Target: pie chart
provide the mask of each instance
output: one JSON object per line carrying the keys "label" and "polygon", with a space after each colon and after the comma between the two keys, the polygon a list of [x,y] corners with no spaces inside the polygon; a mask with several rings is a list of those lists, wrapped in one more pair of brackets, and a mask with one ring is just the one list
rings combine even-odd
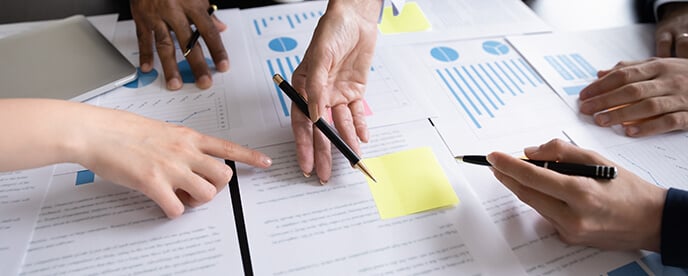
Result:
{"label": "pie chart", "polygon": [[144,87],[150,84],[157,79],[158,75],[158,74],[157,70],[153,68],[150,72],[144,73],[139,69],[141,68],[137,68],[137,75],[136,79],[124,85],[125,87],[133,89],[138,88]]}
{"label": "pie chart", "polygon": [[490,54],[499,56],[507,54],[509,51],[509,47],[506,45],[500,42],[496,41],[485,41],[482,46],[484,51]]}
{"label": "pie chart", "polygon": [[448,47],[440,46],[441,47],[436,47],[431,49],[430,53],[432,57],[439,61],[446,62],[451,62],[456,61],[459,57],[459,55],[457,51],[453,49]]}
{"label": "pie chart", "polygon": [[[189,64],[187,60],[183,60],[177,63],[178,67],[183,83],[195,83],[195,78]],[[213,61],[206,57],[205,59],[208,66],[211,70],[211,73],[214,68],[214,64]]]}
{"label": "pie chart", "polygon": [[296,40],[292,38],[288,37],[277,37],[279,38],[272,39],[269,43],[268,45],[270,49],[276,52],[287,52],[292,50],[296,48],[298,44]]}

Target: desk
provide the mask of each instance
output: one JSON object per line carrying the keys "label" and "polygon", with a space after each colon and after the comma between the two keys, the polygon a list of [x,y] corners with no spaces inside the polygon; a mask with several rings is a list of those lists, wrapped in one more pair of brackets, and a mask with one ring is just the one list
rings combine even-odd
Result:
{"label": "desk", "polygon": [[[254,28],[239,30],[231,27],[222,37],[229,47],[235,50],[232,61],[235,64],[250,64],[233,68],[252,68],[252,70],[230,70],[227,74],[218,74],[216,87],[205,91],[194,90],[167,93],[154,78],[148,83],[142,82],[141,91],[120,90],[120,95],[133,96],[125,100],[114,95],[98,103],[104,107],[121,107],[139,114],[149,114],[157,119],[186,123],[190,127],[192,120],[218,121],[217,116],[208,116],[226,111],[224,103],[245,105],[231,111],[257,111],[266,118],[271,115],[267,131],[264,128],[250,134],[256,137],[227,136],[268,153],[277,160],[271,169],[256,171],[239,164],[237,170],[242,185],[239,186],[245,221],[236,226],[246,228],[253,268],[260,269],[261,275],[288,272],[317,274],[317,272],[327,273],[423,272],[422,269],[444,270],[446,267],[455,273],[478,274],[484,270],[501,270],[502,273],[483,273],[496,275],[532,273],[543,274],[561,269],[588,268],[587,259],[608,261],[595,249],[565,246],[558,241],[552,229],[533,211],[524,206],[508,192],[496,199],[481,202],[469,190],[504,188],[490,177],[489,171],[481,167],[461,167],[461,171],[447,150],[445,140],[439,138],[437,128],[429,123],[427,115],[408,103],[421,103],[411,99],[419,90],[404,85],[414,81],[425,87],[424,94],[432,94],[435,104],[441,106],[433,111],[449,109],[455,117],[446,116],[451,123],[470,130],[461,132],[465,139],[463,146],[470,146],[472,152],[487,152],[487,147],[500,144],[493,138],[504,133],[503,122],[491,129],[500,133],[481,132],[482,136],[470,135],[478,131],[464,116],[450,93],[457,87],[491,86],[486,79],[461,80],[458,77],[480,75],[479,68],[495,67],[493,73],[484,72],[482,76],[494,76],[493,87],[507,87],[513,93],[503,93],[512,104],[499,107],[499,112],[510,109],[521,113],[522,106],[513,104],[527,102],[530,107],[547,105],[559,113],[545,113],[553,116],[534,115],[538,117],[552,117],[569,110],[553,95],[550,87],[539,81],[524,59],[505,43],[505,39],[494,36],[489,38],[419,41],[410,47],[389,47],[380,52],[371,68],[371,83],[380,89],[371,90],[366,99],[372,111],[369,119],[372,141],[363,152],[381,154],[412,146],[432,146],[443,163],[443,169],[451,173],[451,183],[455,185],[461,202],[458,207],[411,215],[398,220],[381,221],[359,174],[350,173],[345,160],[335,160],[337,174],[327,187],[320,186],[314,178],[302,179],[295,160],[292,141],[258,145],[256,139],[271,136],[273,131],[288,131],[288,110],[284,101],[279,106],[279,93],[269,79],[266,82],[259,78],[270,77],[272,70],[288,71],[299,60],[313,26],[309,25],[302,30],[285,24],[275,26],[257,23],[284,16],[287,6],[267,10],[234,11],[222,20],[245,20]],[[235,246],[217,246],[210,240],[202,242],[213,250],[196,251],[195,239],[213,237],[199,230],[196,237],[166,235],[176,237],[168,241],[154,237],[139,241],[147,246],[125,248],[124,246],[102,247],[102,251],[90,250],[88,240],[80,238],[85,251],[73,256],[83,258],[106,259],[136,252],[135,265],[148,268],[146,258],[157,258],[163,252],[147,241],[158,242],[163,249],[165,245],[186,246],[182,248],[167,247],[167,253],[180,259],[184,249],[213,258],[215,253],[238,248]],[[153,221],[151,224],[143,215],[159,215],[150,201],[140,200],[148,212],[142,215],[143,218],[135,220],[136,223],[121,223],[112,228],[118,231],[109,233],[111,239],[100,238],[99,242],[132,243],[120,234],[127,231],[134,239],[145,239],[151,228],[163,231],[162,223],[174,230],[199,222],[198,227],[213,224],[217,218],[188,221],[199,216],[200,212],[191,212],[174,221]],[[115,212],[100,207],[92,213],[100,212],[97,216],[74,220],[79,225],[70,230],[80,231],[74,235],[87,235],[95,241],[98,229],[109,222],[106,216],[121,215],[122,221],[132,220],[134,209]],[[135,56],[137,46],[130,22],[121,29],[124,39],[113,39],[128,56]],[[64,208],[64,213],[80,211],[82,201],[74,199],[69,207],[59,195],[48,197],[55,208]],[[51,258],[45,262],[35,255],[26,258],[38,267],[39,265],[61,265],[79,264],[80,260],[69,263]],[[67,189],[77,189],[72,178],[73,170],[61,175],[64,185],[55,185]],[[51,233],[47,227],[41,228],[44,239],[56,242],[63,236],[53,238],[51,235],[66,235],[60,228]],[[521,264],[510,252],[528,247]],[[155,106],[156,111],[165,109],[175,113],[152,113],[149,102],[164,103],[167,106]],[[470,170],[487,178],[486,181],[466,180]],[[206,124],[222,131],[231,131],[228,124]],[[321,8],[299,15],[315,19]],[[209,105],[209,109],[190,106],[189,100]],[[114,202],[112,209],[121,208],[118,199],[110,201],[99,197],[93,199]],[[80,187],[98,189],[113,186],[95,184]],[[496,113],[485,101],[483,114]],[[171,261],[164,265],[175,265],[173,258],[161,258],[154,261]],[[252,91],[241,86],[241,81],[255,81],[249,84]],[[137,199],[132,191],[120,200]],[[78,197],[84,190],[61,194]],[[500,237],[497,229],[506,231],[500,236],[510,240],[508,245]],[[543,100],[553,99],[560,105],[551,105]],[[231,122],[239,130],[243,121]],[[524,76],[507,84],[509,77]],[[232,118],[255,118],[259,116],[231,116]],[[268,47],[275,40],[282,47]],[[410,55],[394,55],[409,49]],[[220,197],[212,203],[228,203]],[[521,142],[534,144],[535,140],[523,139]],[[213,261],[211,258],[195,258],[200,261]],[[449,75],[453,81],[438,80]],[[497,72],[501,68],[517,68],[509,73],[508,69]],[[486,203],[492,204],[488,217]],[[436,0],[429,0],[424,3],[431,6]],[[517,131],[521,124],[510,124]],[[512,119],[503,113],[498,118]],[[552,253],[558,248],[569,251]],[[199,268],[213,268],[214,263]],[[242,38],[248,40],[246,45],[240,43]],[[52,222],[52,218],[42,220],[43,223]],[[94,231],[85,231],[84,228],[94,227]],[[232,101],[223,101],[226,94]],[[87,216],[78,212],[69,215]],[[521,4],[516,7],[528,12]],[[223,228],[221,233],[233,233]],[[217,235],[229,239],[232,235]],[[394,59],[393,57],[408,57],[408,59]],[[521,21],[504,24],[516,25]],[[395,116],[373,117],[386,114]],[[498,85],[496,79],[505,80]],[[595,274],[609,270],[600,269]],[[498,228],[494,222],[502,223]]]}

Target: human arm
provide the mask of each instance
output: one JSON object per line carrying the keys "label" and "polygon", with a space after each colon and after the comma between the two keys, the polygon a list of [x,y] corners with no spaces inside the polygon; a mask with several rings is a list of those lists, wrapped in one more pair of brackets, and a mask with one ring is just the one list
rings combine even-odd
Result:
{"label": "human arm", "polygon": [[[532,207],[553,225],[559,234],[560,239],[569,244],[590,246],[613,250],[626,250],[643,249],[659,252],[662,215],[666,194],[665,189],[650,183],[622,168],[617,167],[620,171],[614,180],[599,180],[585,177],[564,175],[547,169],[536,166],[506,154],[495,152],[487,156],[492,166],[495,177],[516,195],[521,200]],[[589,164],[616,165],[594,152],[582,149],[561,140],[556,139],[538,147],[528,148],[524,151],[527,157],[533,159]]]}
{"label": "human arm", "polygon": [[[210,6],[207,0],[130,0],[130,5],[132,16],[135,22],[138,41],[141,71],[148,72],[153,68],[154,52],[158,53],[162,66],[168,90],[179,90],[183,84],[177,65],[175,43],[171,33],[173,30],[180,47],[185,47],[192,35],[191,23],[193,23],[199,31],[212,57],[217,71],[224,72],[229,69],[229,62],[228,55],[224,48],[219,32],[227,29],[225,25],[213,16],[209,16],[207,11]],[[196,45],[186,58],[194,75],[196,85],[201,89],[209,88],[212,84],[212,78],[200,44]],[[186,50],[182,48],[182,52]]]}
{"label": "human arm", "polygon": [[600,71],[598,75],[599,79],[593,82],[582,90],[579,96],[580,101],[580,112],[587,115],[594,115],[595,123],[602,126],[622,125],[626,135],[634,137],[646,136],[678,130],[688,129],[688,68],[688,59],[672,58],[655,58],[644,61],[634,62],[621,62],[611,69]]}
{"label": "human arm", "polygon": [[679,1],[672,0],[668,1],[655,1],[654,6],[656,11],[657,21],[657,26],[655,31],[656,51],[657,56],[662,57],[671,57],[672,55],[677,57],[688,58],[688,1]]}
{"label": "human arm", "polygon": [[300,168],[307,177],[315,169],[321,183],[326,183],[331,176],[332,160],[330,143],[322,133],[313,127],[313,122],[319,118],[327,115],[327,110],[331,107],[333,124],[347,144],[360,155],[359,139],[364,142],[368,142],[368,132],[364,114],[363,95],[366,87],[367,75],[371,65],[377,36],[377,22],[382,1],[362,0],[331,0],[314,33],[310,44],[301,63],[296,69],[292,78],[292,84],[309,102],[310,119],[304,116],[293,104],[291,110],[292,128],[296,139],[297,151]]}
{"label": "human arm", "polygon": [[156,202],[171,219],[177,217],[184,212],[184,204],[195,206],[208,202],[226,185],[233,173],[230,168],[215,158],[229,159],[263,168],[270,166],[271,160],[263,154],[221,139],[201,134],[191,129],[150,119],[127,112],[97,107],[85,104],[54,100],[32,99],[9,99],[0,101],[0,124],[5,134],[0,136],[0,171],[9,171],[67,162],[80,164],[100,176],[123,186],[138,190]]}

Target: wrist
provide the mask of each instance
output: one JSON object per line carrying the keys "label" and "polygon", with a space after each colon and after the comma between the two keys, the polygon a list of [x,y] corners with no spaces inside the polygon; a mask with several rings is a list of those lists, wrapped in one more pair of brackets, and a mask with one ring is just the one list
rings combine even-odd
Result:
{"label": "wrist", "polygon": [[327,8],[327,12],[330,12],[344,14],[348,13],[349,11],[354,12],[358,15],[363,17],[368,21],[372,21],[376,23],[380,13],[380,9],[383,7],[384,0],[329,0]]}

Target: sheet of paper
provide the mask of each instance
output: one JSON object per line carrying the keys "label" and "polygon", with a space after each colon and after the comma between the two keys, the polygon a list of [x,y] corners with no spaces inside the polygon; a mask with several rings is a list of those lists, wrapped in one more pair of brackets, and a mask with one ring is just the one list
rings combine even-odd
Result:
{"label": "sheet of paper", "polygon": [[221,191],[211,202],[196,208],[190,208],[179,218],[170,221],[155,203],[139,192],[107,182],[96,176],[89,182],[77,177],[84,168],[73,164],[61,164],[56,166],[51,185],[40,213],[22,270],[22,275],[89,274],[141,274],[210,275],[214,274],[243,275],[243,269],[231,203],[227,189]]}
{"label": "sheet of paper", "polygon": [[[278,73],[287,80],[291,80],[294,71],[301,61],[307,48],[316,25],[327,5],[327,1],[307,1],[307,2],[242,10],[243,22],[247,26],[246,39],[249,43],[250,55],[254,64],[253,71],[257,87],[251,90],[239,92],[254,91],[254,95],[260,95],[265,120],[269,127],[263,135],[254,132],[252,136],[271,136],[276,128],[286,129],[291,134],[290,122],[291,102],[273,81],[272,76]],[[393,77],[386,60],[379,58],[376,53],[369,71],[364,102],[366,109],[366,119],[368,126],[373,127],[411,121],[428,117],[432,110],[423,95],[399,85],[399,80]]]}
{"label": "sheet of paper", "polygon": [[[97,29],[107,38],[112,41],[113,37],[114,37],[115,29],[118,17],[118,14],[105,14],[107,15],[88,16],[87,18],[94,26]],[[17,23],[5,24],[0,25],[0,38],[31,29],[53,21],[52,19],[48,21],[37,21]]]}
{"label": "sheet of paper", "polygon": [[242,204],[245,216],[253,270],[256,275],[277,274],[281,275],[330,274],[334,271],[338,274],[415,274],[420,273],[454,275],[517,275],[525,273],[516,261],[462,177],[453,159],[427,120],[371,129],[371,142],[364,147],[364,152],[371,157],[421,146],[431,147],[462,203],[454,207],[386,220],[380,219],[363,175],[351,167],[339,153],[334,160],[333,176],[327,185],[321,186],[316,177],[304,178],[297,164],[293,143],[263,147],[259,149],[274,158],[274,166],[265,170],[257,170],[244,166],[238,166]]}
{"label": "sheet of paper", "polygon": [[[415,0],[406,3],[416,3],[424,13],[431,26],[431,30],[423,32],[407,33],[385,34],[379,36],[379,44],[396,45],[420,42],[463,39],[481,37],[492,37],[513,34],[548,32],[553,30],[520,0],[484,0],[480,1],[462,0],[443,1],[429,0]],[[407,11],[403,10],[402,15]]]}
{"label": "sheet of paper", "polygon": [[53,171],[53,165],[41,168],[21,171],[5,172],[0,172],[0,236],[3,237],[0,241],[0,267],[3,273],[10,275],[17,275],[20,270],[28,244],[31,239],[33,233],[33,229],[39,214],[41,204],[48,188]]}
{"label": "sheet of paper", "polygon": [[[522,148],[542,144],[554,138],[568,139],[562,131],[567,128],[584,126],[585,122],[579,119],[576,111],[569,107],[549,86],[536,70],[503,39],[492,38],[460,41],[418,44],[388,49],[387,55],[409,57],[402,62],[406,72],[396,71],[412,81],[404,85],[425,92],[432,100],[440,116],[431,119],[454,155],[487,154],[493,151],[502,151],[517,156],[523,156]],[[641,252],[607,252],[591,248],[567,246],[559,240],[553,227],[531,208],[524,204],[495,179],[488,168],[461,163],[461,168],[485,209],[529,274],[536,275],[555,273],[582,274],[595,274],[604,273],[641,256]]]}
{"label": "sheet of paper", "polygon": [[597,78],[597,71],[611,68],[620,61],[644,60],[654,55],[654,26],[647,24],[639,24],[616,28],[576,32],[567,32],[508,37],[507,39],[540,74],[543,78],[574,110],[578,111],[578,95],[581,89]]}
{"label": "sheet of paper", "polygon": [[381,217],[384,219],[397,217],[429,210],[456,205],[459,201],[441,166],[434,155],[430,147],[422,147],[388,154],[363,160],[373,174],[377,181],[366,178]]}
{"label": "sheet of paper", "polygon": [[688,143],[688,133],[683,131],[641,138],[633,138],[610,132],[608,128],[593,127],[567,129],[566,133],[580,146],[598,151],[606,157],[651,183],[667,188],[672,187],[688,190],[688,183],[684,180],[688,179]]}
{"label": "sheet of paper", "polygon": [[456,41],[449,41],[417,44],[388,48],[383,55],[390,60],[394,57],[407,57],[394,63],[390,62],[390,66],[398,69],[394,71],[395,77],[406,81],[401,85],[418,93],[422,93],[432,100],[433,107],[439,116],[431,119],[454,155],[485,154],[489,150],[503,149],[510,151],[501,141],[508,137],[509,145],[519,145],[518,149],[539,141],[544,137],[554,137],[560,134],[563,126],[571,124],[581,124],[575,113],[551,89],[537,73],[505,40],[496,38]]}
{"label": "sheet of paper", "polygon": [[[255,86],[252,71],[252,61],[244,37],[240,13],[238,9],[216,11],[215,16],[231,27],[221,34],[225,48],[230,57],[230,71],[223,73],[213,72],[213,87],[202,91],[195,86],[193,75],[180,51],[176,54],[184,85],[179,91],[170,91],[165,88],[165,80],[159,58],[155,56],[154,69],[146,74],[139,71],[138,79],[97,99],[93,104],[140,114],[150,118],[186,126],[207,134],[214,134],[241,144],[264,143],[262,139],[272,142],[292,141],[291,130],[286,128],[282,133],[273,129],[270,135],[254,135],[269,126],[263,118],[263,114],[268,114],[271,110],[265,110]],[[134,64],[139,64],[139,52],[134,21],[122,21],[117,23],[117,32],[113,44]],[[212,71],[214,67],[206,46],[201,41],[202,48]]]}
{"label": "sheet of paper", "polygon": [[411,32],[418,32],[427,30],[431,28],[430,22],[428,20],[420,7],[415,2],[411,2],[404,5],[403,9],[403,13],[395,16],[393,12],[393,7],[386,7],[383,12],[382,21],[378,25],[380,32],[384,34],[389,34]]}

